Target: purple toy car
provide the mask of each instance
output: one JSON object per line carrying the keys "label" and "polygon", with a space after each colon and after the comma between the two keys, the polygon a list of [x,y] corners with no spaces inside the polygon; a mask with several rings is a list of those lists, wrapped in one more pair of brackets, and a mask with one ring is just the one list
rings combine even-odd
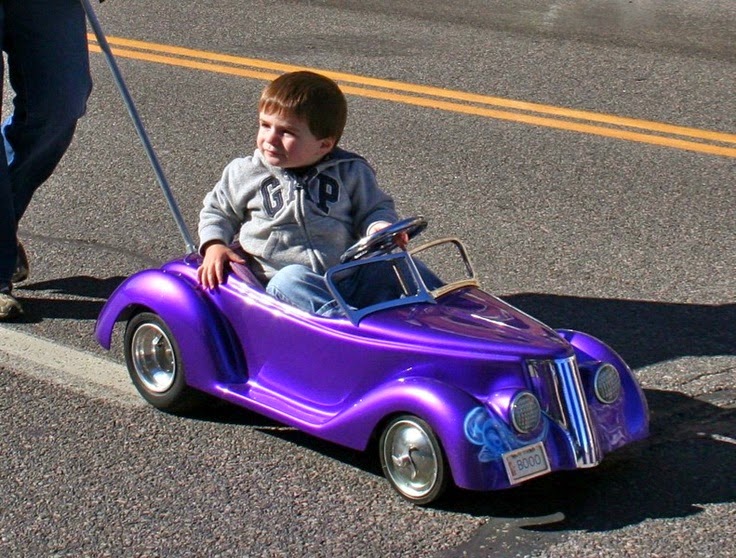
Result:
{"label": "purple toy car", "polygon": [[[201,260],[196,253],[129,277],[111,296],[98,319],[95,333],[101,345],[109,349],[115,321],[128,320],[123,347],[131,377],[140,394],[157,409],[182,412],[203,392],[251,410],[324,439],[362,451],[376,440],[383,471],[393,487],[406,499],[419,505],[435,501],[450,483],[471,491],[504,489],[549,472],[596,466],[607,453],[648,435],[649,418],[645,395],[625,362],[606,344],[582,332],[552,329],[479,288],[462,243],[455,239],[438,240],[407,252],[396,249],[395,237],[404,231],[415,237],[427,224],[421,217],[403,221],[359,242],[344,254],[343,263],[327,272],[327,279],[346,316],[320,318],[272,299],[245,266],[236,265],[220,289],[208,292],[198,285],[196,270]],[[395,282],[392,298],[356,308],[343,288],[345,279],[371,265]]]}

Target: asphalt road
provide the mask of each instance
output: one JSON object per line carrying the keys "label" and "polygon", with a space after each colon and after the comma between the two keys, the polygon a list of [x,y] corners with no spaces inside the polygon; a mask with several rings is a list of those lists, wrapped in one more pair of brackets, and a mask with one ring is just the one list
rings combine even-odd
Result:
{"label": "asphalt road", "polygon": [[[95,8],[110,38],[135,40],[118,59],[189,227],[195,232],[199,205],[229,159],[253,150],[256,99],[265,82],[284,63],[343,74],[351,111],[343,145],[367,155],[404,215],[424,214],[431,223],[425,237],[458,236],[465,240],[484,286],[553,326],[586,330],[616,347],[643,381],[652,412],[652,438],[591,470],[545,477],[503,494],[460,494],[438,507],[418,510],[392,495],[371,458],[322,443],[250,414],[223,407],[196,417],[171,417],[142,405],[124,378],[119,342],[110,354],[97,347],[91,331],[104,299],[126,275],[182,254],[184,247],[102,57],[91,52],[95,89],[74,143],[57,172],[38,193],[19,231],[31,258],[32,278],[18,290],[27,311],[23,322],[0,326],[0,554],[4,556],[505,556],[736,556],[732,531],[736,513],[736,276],[736,97],[736,7],[731,1],[481,2],[412,4],[380,1],[158,2],[110,0]],[[166,45],[192,49],[172,55]]]}

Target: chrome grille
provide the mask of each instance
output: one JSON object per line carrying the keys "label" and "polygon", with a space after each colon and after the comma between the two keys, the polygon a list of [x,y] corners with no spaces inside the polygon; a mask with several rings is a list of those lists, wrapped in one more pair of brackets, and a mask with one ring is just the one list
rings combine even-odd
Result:
{"label": "chrome grille", "polygon": [[527,361],[528,369],[533,389],[539,400],[543,411],[566,429],[567,429],[567,422],[560,397],[560,391],[559,381],[555,372],[554,362],[550,360],[539,360],[537,361]]}
{"label": "chrome grille", "polygon": [[592,423],[575,356],[561,359],[532,361],[527,362],[530,379],[545,412],[562,426],[568,434],[574,448],[578,467],[588,467],[596,465],[603,457]]}

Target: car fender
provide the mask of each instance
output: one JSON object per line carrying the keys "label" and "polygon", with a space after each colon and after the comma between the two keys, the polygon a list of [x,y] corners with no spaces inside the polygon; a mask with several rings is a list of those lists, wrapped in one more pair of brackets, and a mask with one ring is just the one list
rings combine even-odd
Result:
{"label": "car fender", "polygon": [[573,330],[562,329],[556,331],[571,344],[575,352],[578,362],[582,362],[594,360],[608,362],[615,366],[619,372],[623,390],[625,395],[623,412],[631,440],[645,438],[649,432],[649,413],[648,406],[643,389],[630,368],[619,354],[604,342],[589,334]]}
{"label": "car fender", "polygon": [[326,432],[320,433],[327,438],[359,450],[365,450],[372,439],[380,436],[381,430],[392,417],[403,414],[416,415],[427,422],[440,440],[455,484],[462,487],[476,486],[478,477],[482,474],[483,464],[477,458],[479,448],[470,442],[465,432],[465,422],[467,417],[480,407],[484,407],[483,403],[468,393],[450,384],[424,377],[402,377],[379,387],[365,394],[355,405],[325,425]]}
{"label": "car fender", "polygon": [[124,281],[112,294],[103,308],[96,322],[95,334],[100,345],[107,349],[111,347],[113,330],[116,322],[129,319],[138,312],[149,311],[159,315],[169,327],[179,346],[184,364],[186,384],[204,390],[213,384],[213,379],[222,382],[244,381],[246,369],[244,358],[235,341],[235,336],[230,325],[202,291],[177,274],[159,269],[149,269],[133,275]]}

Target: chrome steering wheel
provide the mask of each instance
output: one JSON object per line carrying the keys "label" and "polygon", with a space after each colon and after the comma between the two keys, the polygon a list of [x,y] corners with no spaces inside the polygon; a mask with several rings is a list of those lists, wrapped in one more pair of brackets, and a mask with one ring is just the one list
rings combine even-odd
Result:
{"label": "chrome steering wheel", "polygon": [[401,220],[373,234],[363,238],[346,250],[342,255],[340,259],[340,263],[346,263],[352,261],[377,255],[386,254],[392,251],[398,247],[397,238],[401,234],[406,233],[410,240],[420,234],[429,225],[423,217],[419,216]]}

